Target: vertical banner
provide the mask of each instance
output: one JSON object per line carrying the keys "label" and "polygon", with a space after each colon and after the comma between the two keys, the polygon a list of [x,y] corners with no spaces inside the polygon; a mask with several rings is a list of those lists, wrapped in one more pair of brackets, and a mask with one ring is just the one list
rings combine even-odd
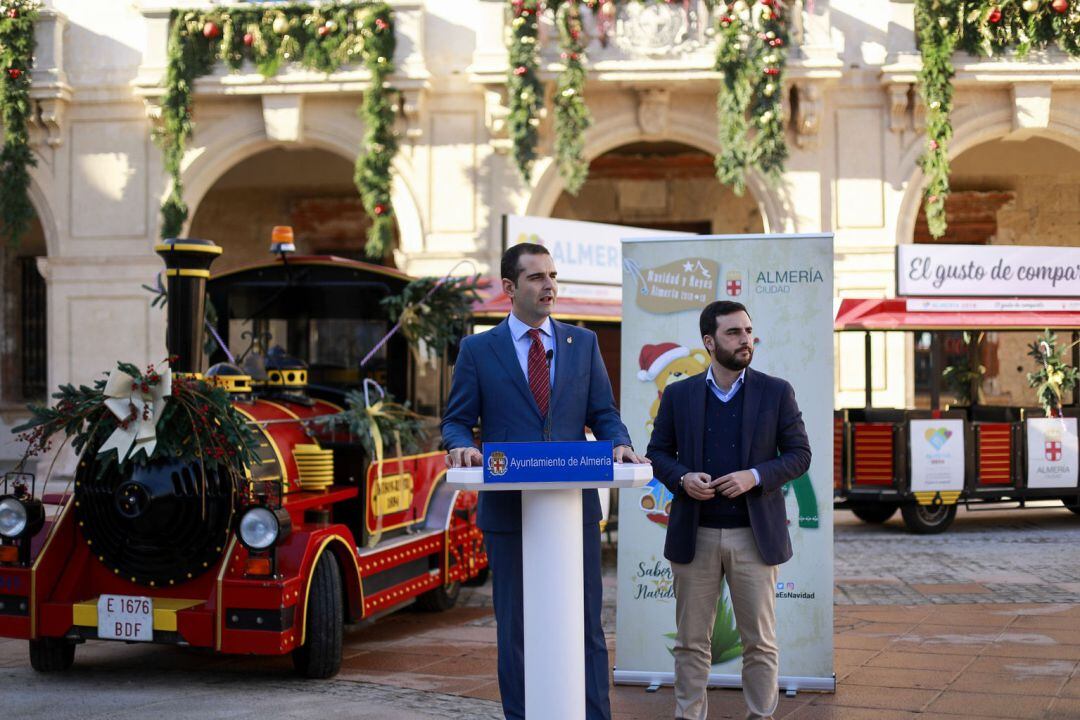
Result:
{"label": "vertical banner", "polygon": [[[833,264],[832,235],[817,235],[766,235],[624,240],[621,411],[636,448],[646,448],[664,387],[705,371],[710,362],[699,331],[699,315],[705,304],[722,298],[746,305],[754,327],[755,349],[751,367],[792,383],[813,450],[810,470],[784,487],[794,557],[780,567],[776,590],[781,683],[782,688],[833,690],[833,525],[832,521],[833,393]],[[646,488],[620,491],[615,682],[637,684],[672,683],[675,603],[672,569],[662,554],[672,494],[655,479]],[[712,686],[740,687],[741,645],[726,590],[719,604],[713,635]]]}

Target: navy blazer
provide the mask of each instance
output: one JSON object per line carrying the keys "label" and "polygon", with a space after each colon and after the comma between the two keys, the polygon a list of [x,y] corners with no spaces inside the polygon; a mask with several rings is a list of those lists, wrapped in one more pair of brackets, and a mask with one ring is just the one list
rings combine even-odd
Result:
{"label": "navy blazer", "polygon": [[[616,445],[630,445],[630,438],[615,406],[611,387],[594,332],[552,319],[555,377],[553,392],[549,406],[550,428],[545,434],[545,421],[528,386],[515,352],[508,321],[504,319],[499,325],[488,331],[464,338],[455,367],[448,405],[440,426],[446,449],[474,446],[473,429],[479,421],[482,442],[568,441],[585,439],[585,426],[600,440],[611,440]],[[477,523],[481,530],[493,532],[519,532],[521,528],[520,493],[513,491],[481,492]],[[583,519],[585,523],[598,523],[602,515],[596,490],[586,490],[584,494]]]}
{"label": "navy blazer", "polygon": [[[743,469],[757,469],[762,484],[746,493],[752,530],[761,556],[766,564],[777,565],[790,559],[792,551],[788,533],[785,500],[781,491],[783,485],[807,472],[812,452],[791,384],[747,367],[741,392],[745,393],[740,443]],[[664,554],[671,562],[688,563],[694,558],[701,503],[679,488],[679,480],[685,473],[704,470],[703,454],[706,396],[711,391],[706,384],[707,372],[667,386],[663,393],[647,452],[652,461],[655,475],[674,495],[668,523]]]}

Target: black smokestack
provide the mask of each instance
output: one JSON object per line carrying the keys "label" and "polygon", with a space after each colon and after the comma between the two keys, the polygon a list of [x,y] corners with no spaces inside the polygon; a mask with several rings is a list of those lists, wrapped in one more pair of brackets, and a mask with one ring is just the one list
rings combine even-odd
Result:
{"label": "black smokestack", "polygon": [[170,366],[173,372],[184,373],[201,373],[205,304],[205,284],[210,275],[209,267],[223,249],[209,240],[183,238],[167,239],[154,249],[164,260],[166,265],[167,291],[167,346],[169,355],[176,357]]}

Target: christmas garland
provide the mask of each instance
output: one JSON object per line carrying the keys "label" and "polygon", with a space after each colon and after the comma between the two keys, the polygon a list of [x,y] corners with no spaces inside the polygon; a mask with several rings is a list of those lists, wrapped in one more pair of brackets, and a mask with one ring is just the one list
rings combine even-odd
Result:
{"label": "christmas garland", "polygon": [[720,151],[716,158],[717,177],[722,183],[730,185],[738,196],[745,191],[747,169],[756,168],[774,181],[778,179],[787,155],[782,112],[782,76],[786,61],[787,30],[779,0],[760,0],[753,2],[737,0],[731,4],[717,4],[717,46],[716,69],[722,74],[722,86],[717,99]]}
{"label": "christmas garland", "polygon": [[915,11],[916,30],[922,61],[918,80],[920,92],[927,108],[927,146],[919,162],[927,181],[923,196],[929,231],[936,239],[946,232],[945,200],[949,193],[949,175],[948,144],[952,137],[951,116],[954,69],[950,59],[957,48],[973,55],[990,56],[1012,51],[1021,58],[1033,49],[1039,50],[1055,46],[1072,56],[1080,56],[1080,4],[1070,0],[1003,0],[999,2],[942,0],[917,0]]}
{"label": "christmas garland", "polygon": [[528,182],[536,155],[539,121],[538,115],[543,103],[543,87],[537,75],[538,61],[537,45],[539,24],[538,16],[542,6],[540,0],[509,0],[511,19],[511,30],[509,43],[509,72],[507,78],[509,113],[507,120],[513,155],[517,167],[523,179]]}
{"label": "christmas garland", "polygon": [[[246,469],[258,462],[254,435],[244,419],[233,407],[228,392],[203,381],[172,375],[166,370],[157,371],[152,365],[142,372],[132,364],[121,362],[108,380],[98,380],[93,387],[64,384],[52,397],[58,401],[54,407],[30,405],[31,419],[12,429],[27,446],[20,468],[27,458],[49,451],[54,437],[61,432],[79,455],[91,451],[104,460],[99,465],[99,472],[104,472],[116,462],[123,473],[133,464],[142,465],[160,459],[202,463],[208,470],[221,467],[242,477]],[[132,429],[132,424],[151,421],[155,412],[161,412],[153,426],[156,443],[148,450],[144,442],[136,441],[127,448],[110,448],[115,433]],[[161,401],[160,410],[154,407],[154,398]]]}
{"label": "christmas garland", "polygon": [[370,405],[362,390],[351,390],[346,393],[346,409],[324,420],[320,424],[331,429],[341,425],[345,425],[363,447],[369,458],[381,461],[388,452],[400,456],[417,452],[427,436],[423,417],[410,410],[407,403],[398,404],[389,392]]}
{"label": "christmas garland", "polygon": [[357,158],[354,181],[372,222],[364,252],[370,257],[383,258],[391,243],[394,225],[391,201],[391,166],[398,147],[393,131],[394,114],[385,80],[392,71],[395,42],[392,11],[388,4],[374,1],[317,5],[284,5],[218,8],[211,10],[173,10],[171,22],[162,130],[159,134],[166,171],[172,179],[172,191],[162,206],[162,238],[178,236],[188,216],[181,176],[181,160],[193,130],[191,114],[195,79],[210,73],[219,60],[235,71],[248,60],[266,77],[274,76],[283,63],[294,62],[313,70],[329,73],[360,60],[371,75],[371,83],[358,112],[365,125],[364,141]]}
{"label": "christmas garland", "polygon": [[[716,21],[716,68],[723,78],[716,106],[721,149],[716,158],[717,177],[740,195],[745,191],[747,169],[756,168],[772,181],[780,178],[787,155],[782,108],[782,89],[788,37],[783,0],[735,0],[731,3],[706,1]],[[586,76],[584,61],[588,39],[582,27],[582,4],[594,12],[601,43],[605,43],[614,25],[618,2],[660,2],[664,0],[509,0],[510,23],[508,93],[509,115],[508,122],[514,160],[525,182],[529,182],[538,140],[539,113],[543,103],[543,87],[538,78],[538,14],[551,9],[558,32],[563,66],[557,79],[554,100],[555,161],[568,191],[575,195],[587,178],[588,166],[583,157],[584,133],[591,124],[583,93]]]}
{"label": "christmas garland", "polygon": [[30,180],[29,168],[37,164],[29,143],[28,121],[33,111],[29,94],[31,81],[30,74],[35,46],[34,26],[41,6],[40,0],[0,0],[0,73],[0,122],[3,126],[3,146],[0,150],[0,234],[9,235],[12,245],[17,245],[35,214],[28,195]]}
{"label": "christmas garland", "polygon": [[586,74],[583,63],[586,40],[581,15],[581,10],[577,0],[551,0],[550,5],[554,10],[559,36],[563,69],[558,77],[554,99],[555,117],[555,155],[559,172],[569,193],[575,196],[588,176],[588,165],[583,156],[584,146],[584,134],[591,124],[591,116],[585,103],[583,93]]}

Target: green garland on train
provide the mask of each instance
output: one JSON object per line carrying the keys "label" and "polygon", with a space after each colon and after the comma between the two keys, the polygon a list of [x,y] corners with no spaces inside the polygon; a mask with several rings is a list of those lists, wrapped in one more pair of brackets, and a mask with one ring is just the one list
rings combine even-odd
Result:
{"label": "green garland on train", "polygon": [[163,238],[179,236],[189,213],[183,195],[181,164],[187,143],[193,133],[192,108],[195,79],[210,73],[219,61],[235,71],[250,61],[264,77],[273,77],[285,62],[328,74],[350,64],[361,62],[372,76],[358,113],[365,127],[364,140],[358,151],[354,180],[364,206],[372,222],[364,249],[368,257],[383,258],[391,246],[394,225],[391,198],[391,166],[398,147],[393,129],[394,111],[386,81],[393,68],[395,37],[393,12],[385,1],[316,5],[285,4],[254,7],[227,7],[204,10],[174,10],[172,14],[162,115],[164,126],[158,135],[173,188],[161,207]]}

